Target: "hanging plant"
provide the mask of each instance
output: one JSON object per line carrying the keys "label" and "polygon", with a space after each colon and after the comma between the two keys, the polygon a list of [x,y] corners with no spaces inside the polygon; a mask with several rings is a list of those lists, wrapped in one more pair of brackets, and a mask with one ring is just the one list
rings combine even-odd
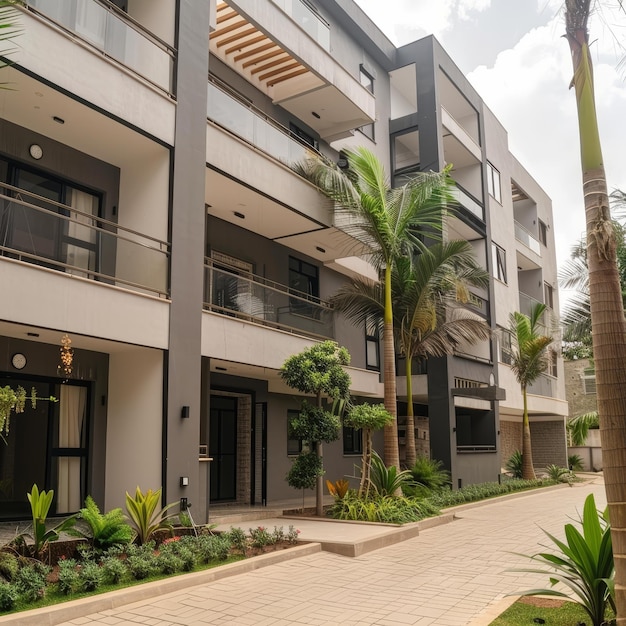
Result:
{"label": "hanging plant", "polygon": [[9,433],[11,412],[18,414],[23,412],[25,408],[27,400],[29,401],[34,410],[38,400],[56,402],[57,400],[53,395],[45,398],[38,398],[35,387],[33,387],[29,396],[23,386],[18,386],[14,389],[8,385],[0,388],[0,437],[6,442],[5,438]]}

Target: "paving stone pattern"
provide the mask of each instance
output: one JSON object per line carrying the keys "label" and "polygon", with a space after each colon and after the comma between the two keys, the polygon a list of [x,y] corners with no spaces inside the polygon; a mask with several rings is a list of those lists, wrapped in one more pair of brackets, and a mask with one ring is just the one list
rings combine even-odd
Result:
{"label": "paving stone pattern", "polygon": [[547,579],[530,574],[507,572],[508,567],[524,567],[528,562],[510,553],[536,553],[546,541],[540,527],[561,537],[563,525],[577,516],[588,493],[593,492],[600,507],[605,505],[604,485],[599,477],[590,483],[524,495],[503,501],[486,503],[459,513],[460,519],[450,524],[426,530],[415,538],[353,559],[324,552],[146,601],[67,622],[63,626],[99,624],[141,624],[153,626],[224,626],[351,625],[402,626],[462,626],[478,623],[489,607],[509,593],[547,583]]}

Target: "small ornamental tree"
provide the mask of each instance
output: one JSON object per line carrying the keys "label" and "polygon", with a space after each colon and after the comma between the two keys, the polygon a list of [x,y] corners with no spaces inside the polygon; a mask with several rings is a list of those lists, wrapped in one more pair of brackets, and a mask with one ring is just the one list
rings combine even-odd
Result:
{"label": "small ornamental tree", "polygon": [[344,425],[363,430],[363,436],[364,440],[363,445],[361,477],[359,488],[358,496],[368,495],[371,482],[370,478],[372,454],[373,450],[372,445],[372,431],[382,429],[388,424],[392,422],[394,418],[385,408],[383,404],[372,405],[368,404],[362,404],[351,407],[344,419]]}
{"label": "small ornamental tree", "polygon": [[280,376],[288,386],[302,393],[315,396],[315,405],[303,400],[300,413],[289,423],[290,436],[308,441],[310,450],[303,450],[295,461],[287,477],[288,485],[300,489],[316,487],[316,512],[319,516],[323,515],[323,457],[322,444],[336,440],[339,436],[340,421],[335,407],[349,399],[350,378],[343,367],[350,364],[350,356],[347,350],[331,341],[324,341],[288,358],[280,369]]}

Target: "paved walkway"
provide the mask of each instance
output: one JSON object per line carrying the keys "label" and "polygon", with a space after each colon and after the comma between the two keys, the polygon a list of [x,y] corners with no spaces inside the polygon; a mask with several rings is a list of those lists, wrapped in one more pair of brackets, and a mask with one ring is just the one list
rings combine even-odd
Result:
{"label": "paved walkway", "polygon": [[538,526],[561,537],[563,524],[576,517],[588,493],[594,493],[598,507],[605,504],[604,486],[600,476],[589,483],[522,495],[508,500],[485,503],[458,513],[460,520],[423,531],[418,537],[353,558],[322,552],[211,583],[68,622],[63,625],[142,624],[154,626],[227,626],[284,626],[296,624],[324,625],[429,626],[482,626],[491,622],[494,605],[509,593],[548,582],[537,575],[506,572],[507,567],[523,566],[527,563],[510,552],[533,553],[546,541]]}

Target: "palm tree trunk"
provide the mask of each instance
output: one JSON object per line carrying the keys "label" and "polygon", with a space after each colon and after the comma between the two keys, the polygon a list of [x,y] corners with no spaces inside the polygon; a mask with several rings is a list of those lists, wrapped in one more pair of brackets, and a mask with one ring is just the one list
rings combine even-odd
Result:
{"label": "palm tree trunk", "polygon": [[626,483],[624,479],[626,472],[626,327],[617,264],[615,234],[610,222],[607,189],[595,108],[592,67],[588,44],[587,21],[590,9],[590,0],[567,0],[565,17],[567,38],[571,51],[578,111],[583,185],[587,233],[587,256],[589,271],[589,284],[598,410],[600,423],[605,485],[609,510],[615,566],[615,597],[617,612],[617,626],[626,626]]}
{"label": "palm tree trunk", "polygon": [[[316,515],[322,518],[324,513],[323,508],[323,474],[317,475],[316,484]],[[322,442],[318,441],[316,444],[316,453],[319,458],[323,460],[323,449]],[[317,397],[317,405],[320,409],[322,405],[322,398],[321,393],[318,392]]]}
{"label": "palm tree trunk", "polygon": [[412,390],[412,360],[410,356],[406,357],[406,379],[407,401],[406,423],[405,446],[405,463],[408,468],[412,468],[416,461],[415,431],[414,422],[413,397]]}
{"label": "palm tree trunk", "polygon": [[533,462],[532,455],[531,435],[530,431],[527,401],[527,390],[525,385],[522,386],[523,402],[523,418],[522,441],[522,478],[526,480],[532,480],[536,478]]}
{"label": "palm tree trunk", "polygon": [[391,265],[388,263],[385,269],[385,281],[384,285],[385,293],[384,321],[383,332],[383,364],[384,386],[384,407],[394,418],[390,423],[384,427],[384,460],[387,467],[395,466],[400,469],[397,426],[397,404],[395,354],[395,347],[393,329],[393,315],[391,291]]}

